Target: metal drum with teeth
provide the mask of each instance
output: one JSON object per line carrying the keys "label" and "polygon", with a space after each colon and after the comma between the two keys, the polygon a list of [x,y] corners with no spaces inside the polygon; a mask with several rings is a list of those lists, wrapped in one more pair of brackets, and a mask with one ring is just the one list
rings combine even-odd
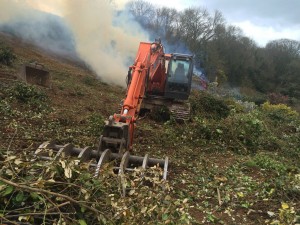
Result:
{"label": "metal drum with teeth", "polygon": [[139,168],[140,167],[144,169],[158,165],[159,167],[163,168],[163,174],[162,179],[166,180],[167,178],[169,161],[168,157],[162,159],[150,158],[147,153],[144,157],[130,155],[129,150],[124,153],[114,153],[109,149],[103,150],[105,151],[96,150],[90,147],[80,148],[76,148],[71,144],[61,145],[57,145],[52,141],[47,141],[40,145],[36,151],[35,150],[35,155],[39,158],[45,160],[58,160],[63,157],[71,156],[72,157],[76,157],[79,162],[85,162],[94,159],[96,163],[91,163],[90,167],[94,168],[94,178],[98,177],[101,169],[104,164],[113,161],[118,162],[118,165],[114,169],[119,175],[123,174],[127,171],[131,171],[135,168]]}

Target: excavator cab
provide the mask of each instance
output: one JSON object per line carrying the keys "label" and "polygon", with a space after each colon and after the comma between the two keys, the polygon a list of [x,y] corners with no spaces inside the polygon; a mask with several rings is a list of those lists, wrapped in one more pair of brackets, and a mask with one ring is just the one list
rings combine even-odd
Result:
{"label": "excavator cab", "polygon": [[191,55],[181,54],[172,54],[166,57],[167,62],[167,76],[165,88],[165,94],[164,96],[168,98],[182,100],[187,100],[190,94],[193,70],[193,58]]}

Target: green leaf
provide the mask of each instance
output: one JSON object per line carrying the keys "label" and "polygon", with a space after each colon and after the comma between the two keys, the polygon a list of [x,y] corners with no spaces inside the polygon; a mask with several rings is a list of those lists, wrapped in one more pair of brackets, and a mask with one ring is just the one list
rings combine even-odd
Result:
{"label": "green leaf", "polygon": [[167,215],[169,214],[163,214],[162,217],[163,220],[167,220],[169,216]]}
{"label": "green leaf", "polygon": [[34,200],[39,199],[39,195],[35,192],[31,192],[30,195]]}
{"label": "green leaf", "polygon": [[20,193],[19,191],[16,197],[16,201],[18,202],[22,202],[24,199],[24,194],[21,190]]}
{"label": "green leaf", "polygon": [[220,129],[216,129],[216,130],[218,134],[222,134],[224,132]]}
{"label": "green leaf", "polygon": [[288,209],[289,207],[290,206],[286,203],[282,203],[282,205],[281,203],[282,209]]}
{"label": "green leaf", "polygon": [[83,225],[87,225],[87,223],[85,222],[86,221],[81,219],[77,221],[80,223],[78,224]]}
{"label": "green leaf", "polygon": [[0,180],[0,192],[4,190],[5,189],[7,185],[4,183],[3,184]]}
{"label": "green leaf", "polygon": [[207,218],[210,222],[214,222],[216,218],[215,217],[214,215],[210,214],[209,215],[208,213]]}
{"label": "green leaf", "polygon": [[13,186],[8,186],[4,191],[0,193],[0,197],[1,195],[3,197],[8,195],[11,194],[14,189]]}

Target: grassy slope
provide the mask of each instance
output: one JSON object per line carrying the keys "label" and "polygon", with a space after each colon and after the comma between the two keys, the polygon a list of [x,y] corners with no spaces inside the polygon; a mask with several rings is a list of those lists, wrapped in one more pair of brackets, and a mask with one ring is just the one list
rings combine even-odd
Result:
{"label": "grassy slope", "polygon": [[[139,120],[135,146],[136,155],[142,155],[147,152],[156,157],[170,156],[172,161],[169,177],[171,190],[154,189],[155,197],[149,194],[151,189],[147,189],[147,193],[142,189],[137,188],[141,195],[134,193],[128,198],[115,197],[120,205],[125,204],[129,209],[114,207],[111,199],[100,207],[102,213],[106,210],[115,212],[110,223],[135,223],[134,216],[144,223],[187,223],[187,219],[195,223],[206,224],[212,223],[221,224],[259,224],[270,223],[277,220],[287,224],[300,214],[299,142],[299,124],[297,120],[286,121],[286,126],[275,125],[277,119],[262,113],[261,109],[249,113],[243,112],[243,107],[228,100],[224,109],[222,105],[225,101],[194,92],[191,99],[193,107],[193,122],[178,124],[171,122],[158,122],[147,118]],[[0,66],[1,122],[0,152],[1,176],[20,182],[19,178],[6,172],[10,167],[7,163],[10,156],[22,154],[28,155],[43,141],[55,138],[60,143],[71,142],[80,146],[95,145],[104,119],[116,111],[119,101],[123,98],[125,91],[121,88],[104,84],[95,78],[94,74],[77,62],[70,59],[50,55],[34,47],[2,34],[0,40],[13,48],[17,58],[12,67]],[[18,83],[15,78],[21,64],[30,61],[37,61],[44,64],[50,70],[52,77],[52,89],[34,87],[35,94],[44,93],[50,98],[45,102],[31,99],[27,102],[17,100],[16,87]],[[178,215],[168,211],[151,207],[163,197],[161,195],[171,196],[163,199],[175,203],[167,205],[170,210],[180,209],[190,214],[191,219],[179,211]],[[109,188],[103,187],[99,201],[103,199],[103,194],[119,196],[118,192],[113,190],[116,186],[107,184]],[[4,196],[18,199],[16,188],[13,192]],[[153,198],[152,202],[145,203],[142,198]],[[222,114],[228,107],[232,107],[228,115]],[[91,222],[86,216],[76,217]],[[20,89],[27,93],[28,89],[21,85]],[[201,101],[208,103],[214,101],[212,105],[203,105]],[[13,207],[7,199],[7,208]],[[0,214],[9,215],[3,209]],[[138,207],[133,216],[134,205]],[[22,162],[26,161],[22,155]],[[164,206],[156,203],[160,208]],[[18,168],[17,173],[23,170]],[[43,110],[50,106],[49,110]],[[222,107],[218,109],[215,105]]]}

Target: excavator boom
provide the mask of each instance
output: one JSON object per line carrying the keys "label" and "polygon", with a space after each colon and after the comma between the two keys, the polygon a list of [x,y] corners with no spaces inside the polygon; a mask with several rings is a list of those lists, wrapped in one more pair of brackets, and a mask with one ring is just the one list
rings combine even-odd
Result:
{"label": "excavator boom", "polygon": [[[104,130],[104,134],[102,138],[101,151],[109,147],[115,152],[121,153],[127,150],[132,150],[132,147],[134,135],[135,124],[139,114],[142,102],[145,97],[146,86],[149,82],[153,87],[158,82],[160,85],[156,85],[157,88],[161,87],[162,90],[164,86],[160,84],[158,77],[160,76],[156,74],[162,70],[164,75],[159,77],[165,77],[164,62],[163,58],[164,54],[163,47],[160,42],[149,43],[141,42],[138,50],[134,64],[130,68],[126,98],[124,99],[122,108],[120,114],[114,114],[106,123]],[[166,79],[164,78],[160,78],[160,81]],[[116,132],[117,128],[121,131]],[[156,82],[150,82],[155,80]]]}

